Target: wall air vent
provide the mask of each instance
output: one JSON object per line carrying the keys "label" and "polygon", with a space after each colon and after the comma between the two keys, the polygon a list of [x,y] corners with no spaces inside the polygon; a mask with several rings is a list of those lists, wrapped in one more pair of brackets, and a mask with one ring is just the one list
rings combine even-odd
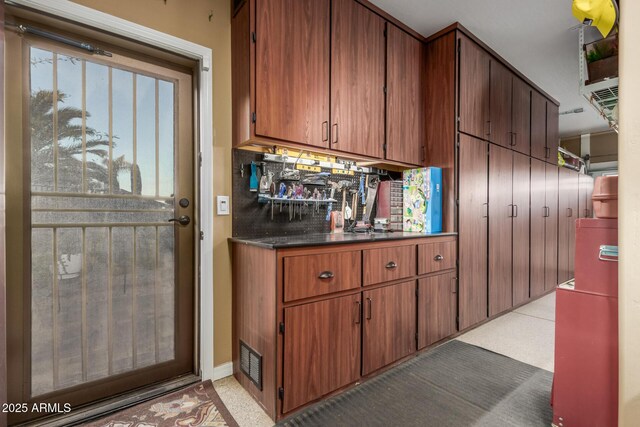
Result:
{"label": "wall air vent", "polygon": [[240,369],[262,392],[262,356],[242,341],[240,341]]}

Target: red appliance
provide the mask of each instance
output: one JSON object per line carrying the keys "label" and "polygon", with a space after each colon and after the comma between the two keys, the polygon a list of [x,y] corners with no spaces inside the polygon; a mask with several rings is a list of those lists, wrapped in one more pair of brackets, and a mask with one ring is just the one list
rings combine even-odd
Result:
{"label": "red appliance", "polygon": [[568,282],[559,286],[556,292],[555,367],[552,396],[553,414],[553,425],[565,427],[610,427],[618,425],[618,335],[617,266],[617,220],[581,219],[576,221],[576,244],[575,283]]}
{"label": "red appliance", "polygon": [[595,180],[592,198],[596,218],[618,218],[618,176],[598,176]]}

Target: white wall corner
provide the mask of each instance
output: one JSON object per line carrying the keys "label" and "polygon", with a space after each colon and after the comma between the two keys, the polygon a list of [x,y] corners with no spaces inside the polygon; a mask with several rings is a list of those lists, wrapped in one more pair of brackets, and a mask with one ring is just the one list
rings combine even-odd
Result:
{"label": "white wall corner", "polygon": [[213,381],[217,380],[231,376],[233,373],[233,363],[231,362],[227,362],[220,365],[214,367],[213,372]]}

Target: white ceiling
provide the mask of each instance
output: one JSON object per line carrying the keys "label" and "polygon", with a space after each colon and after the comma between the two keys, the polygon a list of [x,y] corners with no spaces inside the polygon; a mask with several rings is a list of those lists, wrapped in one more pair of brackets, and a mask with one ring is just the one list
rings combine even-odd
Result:
{"label": "white ceiling", "polygon": [[571,12],[572,0],[374,0],[370,1],[423,35],[428,36],[457,21],[473,33],[541,88],[560,102],[560,111],[572,110],[579,107],[585,108],[583,113],[560,116],[560,136],[571,136],[586,133],[607,130],[608,125],[579,93],[578,78],[578,31],[570,29],[578,24]]}

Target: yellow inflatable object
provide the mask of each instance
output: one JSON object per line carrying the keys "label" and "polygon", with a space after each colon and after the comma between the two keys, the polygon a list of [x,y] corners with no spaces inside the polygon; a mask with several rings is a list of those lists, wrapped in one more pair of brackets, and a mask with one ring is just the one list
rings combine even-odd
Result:
{"label": "yellow inflatable object", "polygon": [[581,22],[596,27],[605,38],[610,34],[616,23],[618,18],[618,9],[615,0],[573,0],[572,11],[573,15]]}

